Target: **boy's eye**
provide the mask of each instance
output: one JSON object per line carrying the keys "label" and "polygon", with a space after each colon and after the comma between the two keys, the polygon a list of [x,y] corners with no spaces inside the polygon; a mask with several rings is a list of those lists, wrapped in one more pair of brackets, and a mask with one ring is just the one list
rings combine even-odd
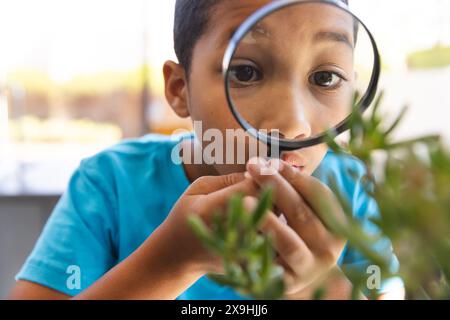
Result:
{"label": "boy's eye", "polygon": [[258,68],[252,65],[248,64],[243,64],[239,65],[230,66],[229,77],[232,87],[245,87],[249,86],[262,79],[262,73],[258,69]]}
{"label": "boy's eye", "polygon": [[344,77],[334,72],[326,71],[319,71],[321,72],[316,72],[312,74],[309,78],[309,80],[310,84],[321,87],[321,88],[330,89],[334,89],[340,86],[343,80],[345,80]]}

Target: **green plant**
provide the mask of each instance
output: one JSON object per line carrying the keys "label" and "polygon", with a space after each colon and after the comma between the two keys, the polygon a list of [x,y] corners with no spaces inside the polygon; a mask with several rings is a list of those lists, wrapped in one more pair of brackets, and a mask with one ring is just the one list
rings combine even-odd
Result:
{"label": "green plant", "polygon": [[[399,273],[404,281],[408,299],[432,298],[441,299],[450,298],[450,155],[437,136],[428,136],[400,142],[394,142],[393,134],[406,113],[406,107],[391,124],[387,125],[386,116],[382,115],[379,108],[382,100],[381,94],[376,101],[371,112],[365,117],[355,109],[350,122],[350,138],[347,147],[341,147],[330,133],[328,144],[337,154],[350,154],[360,159],[368,170],[364,182],[367,193],[375,199],[380,209],[380,216],[373,220],[380,230],[377,236],[367,236],[360,224],[353,216],[351,208],[334,183],[330,185],[339,198],[348,218],[345,224],[339,222],[330,214],[323,213],[327,225],[333,232],[346,238],[349,244],[362,253],[371,264],[379,266],[385,278],[393,276],[389,267],[388,257],[373,249],[374,243],[382,237],[388,237],[392,242],[401,267]],[[242,203],[242,197],[234,197],[230,202],[226,215],[216,213],[211,230],[194,215],[190,220],[192,227],[203,243],[223,259],[225,275],[209,275],[214,281],[234,287],[239,291],[258,299],[277,299],[283,297],[282,269],[273,262],[274,254],[269,240],[258,233],[257,228],[268,208],[272,206],[271,191],[267,190],[262,193],[257,209],[252,213],[245,212]],[[367,277],[366,270],[354,271],[347,270],[346,274],[353,284],[353,298],[357,298],[359,293],[364,287]],[[323,290],[319,290],[314,296],[323,296]],[[372,298],[377,298],[374,291]]]}
{"label": "green plant", "polygon": [[[348,152],[362,160],[367,168],[366,190],[376,201],[380,210],[380,217],[373,221],[378,225],[381,235],[387,237],[391,240],[400,264],[399,274],[404,281],[408,299],[450,299],[449,281],[450,277],[450,154],[437,136],[427,136],[400,142],[394,142],[393,133],[401,122],[406,112],[406,107],[392,125],[386,126],[386,117],[378,110],[383,96],[380,94],[369,117],[365,118],[355,111],[351,124],[349,145],[344,149],[330,139],[329,144],[334,151],[340,153]],[[383,268],[385,276],[389,276],[389,269]],[[357,239],[355,244],[360,246],[363,240]],[[369,260],[377,264],[370,256]]]}
{"label": "green plant", "polygon": [[224,275],[211,274],[207,275],[219,284],[231,286],[243,294],[252,296],[257,299],[280,299],[284,293],[283,269],[274,262],[274,252],[272,248],[270,239],[258,233],[258,229],[265,214],[272,205],[272,189],[266,189],[262,193],[257,206],[253,212],[249,212],[244,208],[242,196],[236,195],[230,201],[226,215],[218,212],[214,215],[211,228],[207,227],[201,219],[194,215],[190,216],[189,223],[196,234],[209,249],[223,259]]}

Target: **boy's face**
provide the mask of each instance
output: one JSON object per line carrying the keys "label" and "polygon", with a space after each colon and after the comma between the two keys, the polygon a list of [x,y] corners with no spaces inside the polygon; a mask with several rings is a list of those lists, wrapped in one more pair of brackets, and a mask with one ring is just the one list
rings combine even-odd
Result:
{"label": "boy's face", "polygon": [[[254,37],[238,46],[235,58],[231,65],[236,71],[236,86],[230,83],[232,97],[237,104],[244,103],[247,120],[258,129],[277,130],[287,139],[304,139],[320,133],[324,130],[324,123],[336,125],[339,121],[345,119],[346,113],[330,117],[329,105],[348,105],[352,94],[351,85],[352,79],[351,64],[344,60],[341,64],[347,63],[347,86],[332,90],[311,83],[315,71],[320,72],[324,62],[332,59],[327,59],[326,52],[348,52],[343,43],[317,43],[311,40],[318,30],[328,30],[332,24],[339,25],[352,36],[353,22],[332,14],[327,15],[323,7],[301,6],[294,10],[283,10],[272,17],[285,22],[279,25],[275,20],[266,20],[272,34],[291,34],[296,31],[299,41],[274,41],[266,43],[266,47],[279,47],[271,51],[271,61],[266,63],[279,72],[272,72],[272,78],[267,71],[264,87],[256,78],[250,79],[244,77],[246,82],[242,83],[239,77],[239,68],[252,66],[259,57],[261,61],[267,61],[269,57],[261,57],[261,47],[254,46]],[[188,84],[188,105],[189,113],[193,121],[201,121],[204,131],[208,129],[218,129],[225,134],[226,129],[240,129],[239,125],[233,117],[226,100],[223,81],[222,68],[223,56],[232,34],[246,18],[271,0],[241,0],[239,1],[224,1],[215,7],[211,15],[209,27],[194,49]],[[323,159],[327,151],[327,146],[323,144],[293,152],[286,152],[281,155],[282,159],[293,164],[307,174],[312,174]],[[220,174],[244,171],[245,165],[215,165],[216,171]],[[224,152],[231,152],[226,149],[224,141]]]}

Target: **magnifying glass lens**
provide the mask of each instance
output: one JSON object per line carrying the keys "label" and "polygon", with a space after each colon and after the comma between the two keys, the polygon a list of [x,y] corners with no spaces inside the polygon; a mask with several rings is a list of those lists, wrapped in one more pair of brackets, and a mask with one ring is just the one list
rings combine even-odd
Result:
{"label": "magnifying glass lens", "polygon": [[375,66],[375,52],[369,33],[356,17],[338,6],[323,2],[299,2],[279,9],[254,22],[236,44],[226,72],[227,90],[231,108],[241,125],[256,129],[260,134],[268,136],[276,132],[281,139],[289,141],[309,141],[342,124],[353,112],[356,92],[363,98],[368,90]]}

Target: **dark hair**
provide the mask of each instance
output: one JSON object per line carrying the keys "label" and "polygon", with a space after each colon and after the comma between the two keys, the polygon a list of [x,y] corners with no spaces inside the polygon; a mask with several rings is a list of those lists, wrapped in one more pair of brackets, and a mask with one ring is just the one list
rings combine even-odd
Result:
{"label": "dark hair", "polygon": [[[187,75],[189,76],[192,59],[193,51],[197,42],[202,36],[207,29],[212,10],[216,5],[225,0],[176,0],[174,28],[174,46],[175,52],[180,64],[184,67]],[[339,0],[347,4],[348,4],[348,0]]]}
{"label": "dark hair", "polygon": [[180,64],[185,68],[187,74],[189,74],[193,52],[195,46],[197,42],[202,36],[207,29],[212,8],[224,0],[177,0],[175,10],[174,33],[174,49]]}

